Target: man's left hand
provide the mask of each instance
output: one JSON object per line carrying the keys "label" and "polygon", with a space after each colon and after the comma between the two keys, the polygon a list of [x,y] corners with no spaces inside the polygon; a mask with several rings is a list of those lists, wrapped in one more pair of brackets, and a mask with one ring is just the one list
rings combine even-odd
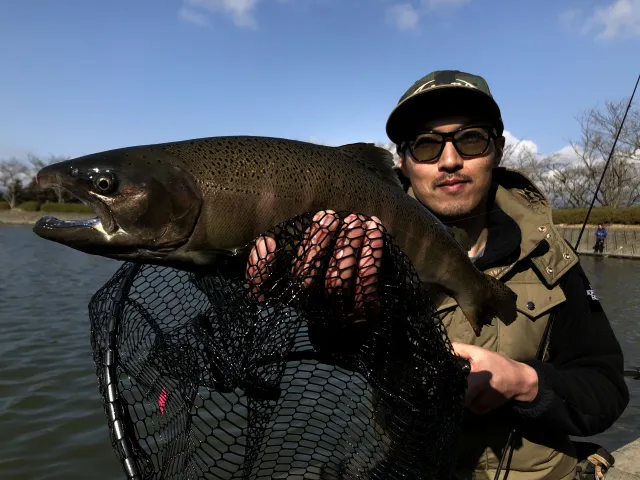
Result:
{"label": "man's left hand", "polygon": [[538,387],[538,377],[536,371],[528,365],[511,359],[482,347],[453,342],[452,346],[456,355],[469,361],[471,369],[468,379],[468,386],[465,398],[465,406],[475,414],[484,414],[502,405],[511,399],[526,402],[533,401],[537,395]]}

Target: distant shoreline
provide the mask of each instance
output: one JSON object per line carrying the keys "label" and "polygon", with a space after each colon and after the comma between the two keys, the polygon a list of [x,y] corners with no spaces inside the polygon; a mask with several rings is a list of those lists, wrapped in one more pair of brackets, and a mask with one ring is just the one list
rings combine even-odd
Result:
{"label": "distant shoreline", "polygon": [[[94,218],[96,214],[90,213],[49,212],[31,211],[24,211],[17,209],[11,210],[0,210],[0,224],[27,225],[33,225],[40,218],[44,216],[53,216],[61,220],[81,220]],[[609,230],[617,229],[619,230],[640,229],[640,225],[609,224],[605,226]],[[582,227],[582,224],[555,224],[556,227],[563,228],[571,228]],[[596,224],[588,224],[587,227],[596,227]]]}
{"label": "distant shoreline", "polygon": [[33,225],[36,221],[44,216],[53,216],[61,220],[78,220],[89,219],[95,217],[95,214],[91,213],[79,213],[57,212],[24,211],[17,209],[10,210],[0,210],[0,224],[19,225]]}

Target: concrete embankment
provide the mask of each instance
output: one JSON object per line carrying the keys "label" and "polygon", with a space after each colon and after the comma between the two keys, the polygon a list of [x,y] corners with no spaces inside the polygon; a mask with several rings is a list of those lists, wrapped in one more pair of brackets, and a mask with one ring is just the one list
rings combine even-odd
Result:
{"label": "concrete embankment", "polygon": [[[602,254],[595,254],[593,248],[595,241],[595,232],[598,226],[587,226],[583,234],[578,247],[578,253],[589,255],[598,255],[625,258],[640,258],[640,226],[615,225],[613,226],[607,226],[608,235],[605,241],[605,247]],[[558,230],[571,245],[575,246],[581,227],[577,225],[557,225]]]}
{"label": "concrete embankment", "polygon": [[614,466],[609,470],[605,476],[606,480],[640,480],[640,438],[624,446],[612,453],[614,457]]}

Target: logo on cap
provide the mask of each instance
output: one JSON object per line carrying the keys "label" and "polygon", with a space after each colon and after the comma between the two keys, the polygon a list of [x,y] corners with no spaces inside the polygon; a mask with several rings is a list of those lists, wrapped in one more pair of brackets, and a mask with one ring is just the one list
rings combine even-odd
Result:
{"label": "logo on cap", "polygon": [[442,85],[453,85],[478,89],[476,85],[472,83],[458,78],[451,82],[436,82],[436,80],[431,80],[425,83],[416,89],[412,94],[413,95],[418,94],[428,89],[436,87]]}

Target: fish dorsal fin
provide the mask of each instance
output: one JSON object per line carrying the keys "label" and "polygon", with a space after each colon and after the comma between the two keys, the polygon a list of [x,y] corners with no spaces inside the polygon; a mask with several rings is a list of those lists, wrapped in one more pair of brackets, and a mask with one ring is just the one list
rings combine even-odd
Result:
{"label": "fish dorsal fin", "polygon": [[366,168],[370,170],[383,180],[392,184],[402,189],[402,185],[394,168],[393,153],[372,143],[352,143],[336,147],[355,161],[359,162]]}

